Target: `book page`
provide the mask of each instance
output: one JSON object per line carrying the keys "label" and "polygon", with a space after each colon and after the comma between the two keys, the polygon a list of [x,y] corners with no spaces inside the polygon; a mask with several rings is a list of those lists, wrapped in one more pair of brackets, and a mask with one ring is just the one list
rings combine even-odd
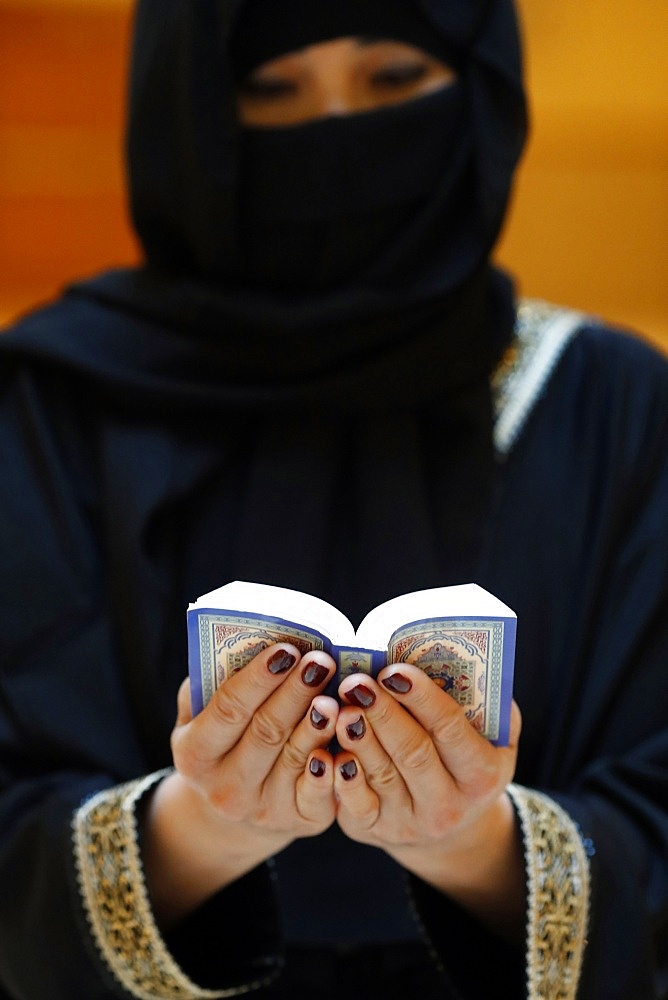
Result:
{"label": "book page", "polygon": [[373,648],[387,648],[393,633],[401,626],[427,619],[462,618],[516,617],[513,611],[487,591],[475,584],[466,584],[449,587],[435,588],[402,595],[380,605],[367,614],[357,630],[357,639],[361,646]]}
{"label": "book page", "polygon": [[257,615],[262,617],[283,620],[294,625],[307,627],[325,635],[335,644],[351,644],[355,641],[353,624],[336,608],[327,602],[310,594],[270,585],[240,581],[234,581],[198,598],[190,607],[242,612],[251,617]]}

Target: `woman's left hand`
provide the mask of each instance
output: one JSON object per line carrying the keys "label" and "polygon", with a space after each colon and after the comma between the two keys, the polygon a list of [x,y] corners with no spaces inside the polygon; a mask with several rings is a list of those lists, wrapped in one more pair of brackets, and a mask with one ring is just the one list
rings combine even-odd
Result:
{"label": "woman's left hand", "polygon": [[525,905],[525,885],[521,838],[512,804],[505,790],[514,776],[521,723],[518,708],[514,703],[509,747],[495,747],[468,723],[463,709],[421,670],[405,663],[383,669],[377,681],[356,674],[343,680],[339,690],[343,706],[337,725],[337,735],[342,751],[335,760],[335,790],[338,800],[338,823],[349,838],[384,849],[405,868],[467,908],[495,930],[516,941],[522,937]]}

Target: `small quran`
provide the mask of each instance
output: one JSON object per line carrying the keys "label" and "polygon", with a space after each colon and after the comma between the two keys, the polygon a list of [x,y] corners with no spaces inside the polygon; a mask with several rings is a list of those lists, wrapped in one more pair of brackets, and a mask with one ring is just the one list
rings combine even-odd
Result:
{"label": "small quran", "polygon": [[508,745],[516,633],[516,613],[475,583],[413,592],[391,599],[370,611],[357,629],[337,608],[313,595],[257,583],[234,581],[204,595],[189,606],[187,613],[189,670],[194,714],[204,709],[216,688],[270,645],[286,641],[297,647],[302,655],[313,650],[323,650],[334,658],[338,669],[326,692],[335,696],[340,680],[355,672],[375,676],[387,664],[405,662],[417,666],[462,706],[471,724],[495,745]]}

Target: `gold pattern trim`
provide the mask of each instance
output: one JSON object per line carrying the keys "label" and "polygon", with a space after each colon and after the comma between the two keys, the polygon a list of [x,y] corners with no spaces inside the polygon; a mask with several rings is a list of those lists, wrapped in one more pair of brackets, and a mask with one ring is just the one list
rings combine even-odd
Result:
{"label": "gold pattern trim", "polygon": [[115,977],[131,996],[144,1000],[213,1000],[241,995],[263,985],[258,982],[231,989],[215,991],[200,988],[182,971],[170,954],[153,917],[144,878],[137,836],[136,807],[141,798],[170,772],[162,771],[138,780],[100,792],[82,805],[73,818],[74,849],[80,892],[93,937],[103,958]]}
{"label": "gold pattern trim", "polygon": [[538,300],[523,299],[518,307],[514,339],[492,377],[491,381],[495,413],[494,437],[497,454],[504,456],[510,452],[536,403],[543,393],[552,374],[565,349],[587,318],[584,314],[552,305]]}
{"label": "gold pattern trim", "polygon": [[585,948],[589,913],[590,878],[588,857],[577,825],[559,805],[544,794],[512,784],[508,789],[519,815],[524,839],[528,898],[527,929],[527,1000],[575,1000]]}

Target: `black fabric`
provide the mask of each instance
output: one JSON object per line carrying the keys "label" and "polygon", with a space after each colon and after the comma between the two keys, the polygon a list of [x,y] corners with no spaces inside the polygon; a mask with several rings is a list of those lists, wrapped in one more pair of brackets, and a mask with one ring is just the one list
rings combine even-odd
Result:
{"label": "black fabric", "polygon": [[[471,156],[473,139],[467,124],[465,94],[461,84],[455,83],[423,97],[388,108],[349,116],[336,116],[289,128],[256,128],[246,130],[242,142],[243,183],[241,187],[242,275],[254,285],[301,294],[357,285],[388,287],[398,279],[407,291],[419,282],[425,269],[437,265],[444,294],[470,276],[482,257],[479,242],[465,235],[464,205],[469,208],[472,200]],[[446,247],[442,232],[449,233]],[[443,294],[437,305],[443,310]]]}
{"label": "black fabric", "polygon": [[289,7],[282,7],[271,0],[245,0],[233,24],[232,43],[235,78],[241,79],[258,66],[277,57],[320,42],[347,37],[398,40],[422,49],[448,64],[459,68],[461,55],[434,26],[418,5],[401,0],[320,0],[316,3],[305,0],[290,0]]}
{"label": "black fabric", "polygon": [[328,949],[295,946],[287,950],[284,973],[266,993],[266,1000],[294,1000],[298,998],[314,997],[320,1000],[339,1000],[343,997],[363,997],[367,1000],[403,1000],[410,996],[418,996],[423,1000],[443,1000],[447,984],[431,959],[426,944],[409,945],[353,947],[340,946]]}

